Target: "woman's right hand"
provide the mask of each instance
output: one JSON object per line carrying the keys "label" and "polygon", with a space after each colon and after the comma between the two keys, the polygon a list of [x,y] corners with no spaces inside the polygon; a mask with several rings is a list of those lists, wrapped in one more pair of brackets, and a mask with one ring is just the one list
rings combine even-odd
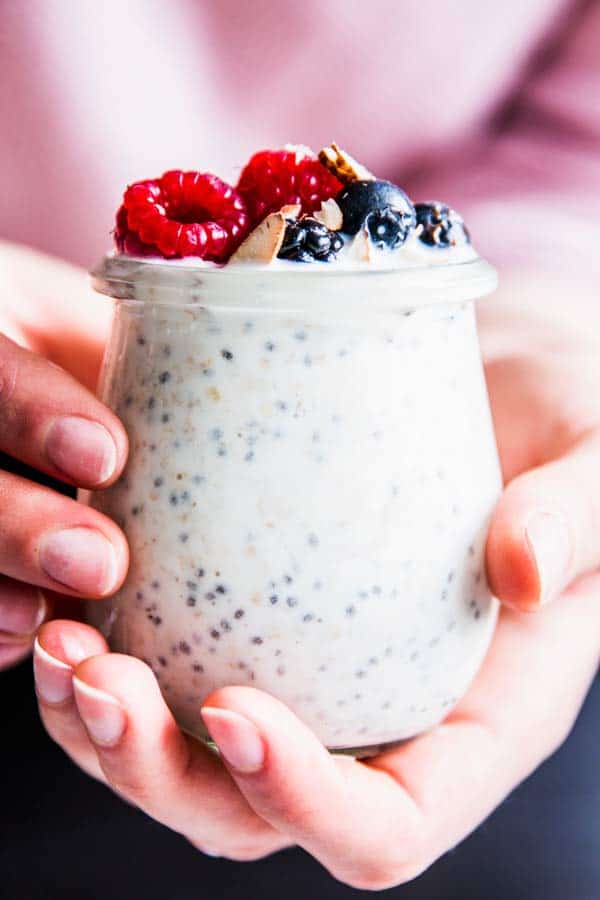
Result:
{"label": "woman's right hand", "polygon": [[[93,395],[91,388],[95,385],[110,320],[110,306],[101,299],[90,299],[84,271],[14,245],[0,244],[0,451],[68,485],[92,489],[110,485],[121,473],[127,454],[127,436],[117,417]],[[125,578],[128,562],[128,550],[124,535],[111,520],[91,508],[23,476],[0,470],[0,669],[16,663],[29,652],[37,630],[55,606],[64,608],[65,597],[104,597],[114,592]]]}

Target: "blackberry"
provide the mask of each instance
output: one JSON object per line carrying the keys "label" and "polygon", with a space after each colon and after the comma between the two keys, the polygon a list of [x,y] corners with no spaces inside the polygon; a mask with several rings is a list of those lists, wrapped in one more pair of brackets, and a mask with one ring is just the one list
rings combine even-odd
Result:
{"label": "blackberry", "polygon": [[420,241],[432,247],[445,248],[470,243],[470,237],[469,232],[462,218],[456,211],[444,204],[437,202],[421,203],[415,205],[418,226],[421,226],[419,236]]}
{"label": "blackberry", "polygon": [[369,181],[355,181],[348,183],[336,198],[336,202],[340,206],[343,216],[342,231],[354,236],[365,224],[369,214],[376,213],[382,214],[389,210],[394,212],[398,217],[400,227],[399,231],[400,239],[395,246],[405,241],[410,230],[415,227],[416,221],[415,210],[408,197],[400,188],[388,181],[376,180]]}
{"label": "blackberry", "polygon": [[339,234],[330,230],[313,218],[305,217],[299,220],[289,220],[286,229],[282,246],[278,254],[279,258],[298,262],[309,263],[316,261],[332,262],[343,245],[343,240]]}
{"label": "blackberry", "polygon": [[377,248],[393,250],[404,243],[408,234],[408,230],[405,225],[402,214],[386,206],[384,209],[371,212],[366,217],[365,224],[372,242]]}

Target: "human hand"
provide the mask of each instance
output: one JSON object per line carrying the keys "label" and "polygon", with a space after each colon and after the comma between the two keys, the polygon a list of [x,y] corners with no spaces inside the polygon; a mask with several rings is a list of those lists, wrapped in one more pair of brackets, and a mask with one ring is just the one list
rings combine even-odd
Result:
{"label": "human hand", "polygon": [[[272,697],[249,688],[233,687],[216,692],[205,700],[203,717],[224,758],[225,768],[203,746],[181,734],[162,699],[152,672],[141,661],[108,652],[102,637],[90,627],[60,620],[42,627],[35,656],[40,712],[49,732],[83,768],[112,785],[120,794],[206,851],[238,859],[255,859],[289,844],[299,843],[341,880],[356,887],[379,890],[413,878],[481,822],[503,797],[559,745],[568,733],[597,666],[600,637],[599,575],[576,577],[598,565],[596,544],[600,499],[594,492],[600,416],[600,353],[586,311],[568,310],[580,328],[546,329],[545,304],[524,315],[521,306],[514,317],[508,308],[483,320],[483,333],[489,385],[504,472],[510,483],[494,515],[488,543],[488,570],[492,587],[506,604],[489,654],[469,693],[441,726],[366,763],[329,755],[299,720]],[[534,616],[522,611],[545,607]]]}
{"label": "human hand", "polygon": [[[86,303],[85,274],[65,264],[8,244],[0,244],[0,451],[70,485],[91,488],[108,485],[118,477],[127,454],[127,437],[117,417],[95,398],[90,389],[95,383],[111,310],[101,303]],[[0,470],[0,669],[16,663],[29,652],[37,629],[55,608],[65,611],[67,595],[73,597],[105,596],[113,592],[123,580],[127,565],[127,546],[121,531],[105,516],[25,477]]]}

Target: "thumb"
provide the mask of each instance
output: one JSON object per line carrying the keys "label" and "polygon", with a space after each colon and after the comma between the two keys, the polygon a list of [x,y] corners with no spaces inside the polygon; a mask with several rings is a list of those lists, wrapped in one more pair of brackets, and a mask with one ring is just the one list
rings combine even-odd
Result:
{"label": "thumb", "polygon": [[493,592],[505,605],[528,611],[537,609],[556,597],[574,578],[600,564],[600,430],[589,433],[563,456],[518,476],[507,487],[494,512],[487,542],[486,558],[489,582]]}

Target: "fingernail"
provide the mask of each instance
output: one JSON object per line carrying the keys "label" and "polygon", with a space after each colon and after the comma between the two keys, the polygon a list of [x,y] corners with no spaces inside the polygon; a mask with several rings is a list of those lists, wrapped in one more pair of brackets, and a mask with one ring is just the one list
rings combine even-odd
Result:
{"label": "fingernail", "polygon": [[55,467],[78,483],[93,485],[100,484],[107,480],[115,470],[117,458],[117,451],[114,440],[106,428],[98,423],[82,417],[68,416],[56,419],[52,424],[46,438],[45,446],[47,457]]}
{"label": "fingernail", "polygon": [[72,682],[72,670],[71,666],[53,656],[44,649],[36,638],[34,644],[34,674],[37,694],[44,701],[50,704],[59,704],[64,702],[73,695]]}
{"label": "fingernail", "polygon": [[51,532],[43,537],[39,549],[40,566],[49,577],[72,589],[86,594],[97,595],[107,594],[116,586],[118,566],[116,552],[111,542],[95,529],[83,527],[77,527],[66,530]]}
{"label": "fingernail", "polygon": [[27,642],[31,640],[46,617],[47,611],[47,604],[41,591],[34,587],[19,586],[16,591],[0,592],[0,643],[4,640]]}
{"label": "fingernail", "polygon": [[543,605],[550,601],[566,584],[570,567],[572,551],[570,533],[566,521],[559,515],[552,513],[535,513],[527,523],[525,534],[536,563],[540,585],[539,605]]}
{"label": "fingernail", "polygon": [[115,746],[121,739],[125,730],[127,720],[125,712],[119,703],[115,698],[101,690],[91,686],[74,676],[73,681],[76,702],[79,713],[92,740],[101,746],[110,747]]}
{"label": "fingernail", "polygon": [[202,717],[211,736],[228,765],[236,771],[245,774],[251,774],[259,771],[263,768],[265,760],[265,746],[260,734],[255,725],[243,716],[235,712],[219,708],[205,707],[201,710]]}

